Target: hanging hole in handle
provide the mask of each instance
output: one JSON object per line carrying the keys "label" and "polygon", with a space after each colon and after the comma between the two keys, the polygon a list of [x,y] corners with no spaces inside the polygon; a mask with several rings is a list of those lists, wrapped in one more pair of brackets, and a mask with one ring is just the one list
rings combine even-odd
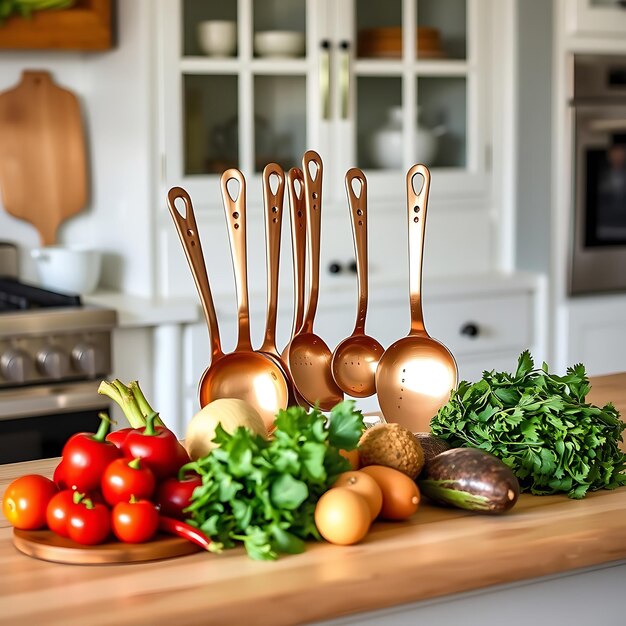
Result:
{"label": "hanging hole in handle", "polygon": [[[411,180],[411,186],[413,191],[415,195],[419,196],[423,189],[425,184],[425,178],[423,174],[416,172],[413,176]],[[416,187],[416,179],[419,179],[419,183]]]}
{"label": "hanging hole in handle", "polygon": [[173,205],[178,214],[184,219],[187,220],[187,203],[183,196],[178,196],[174,198]]}
{"label": "hanging hole in handle", "polygon": [[272,213],[276,213],[278,212],[278,208],[275,206],[273,207],[272,208]]}
{"label": "hanging hole in handle", "polygon": [[299,199],[302,197],[303,187],[301,180],[297,179],[295,179],[293,183],[293,186],[296,197]]}
{"label": "hanging hole in handle", "polygon": [[363,184],[362,180],[358,177],[353,177],[350,183],[353,194],[358,199],[360,198],[363,191]]}
{"label": "hanging hole in handle", "polygon": [[238,219],[239,218],[239,214],[238,212],[234,212],[233,211],[232,216],[234,219]]}
{"label": "hanging hole in handle", "polygon": [[361,209],[357,209],[357,214],[358,216],[362,216],[363,215],[363,211]]}
{"label": "hanging hole in handle", "polygon": [[307,168],[309,173],[309,175],[312,181],[315,182],[319,173],[320,168],[317,162],[313,160],[309,160],[307,164]]}
{"label": "hanging hole in handle", "polygon": [[277,173],[272,172],[269,177],[268,183],[270,191],[274,196],[277,194],[281,181],[281,179]]}
{"label": "hanging hole in handle", "polygon": [[240,185],[239,181],[234,178],[231,178],[226,181],[225,189],[229,197],[232,202],[236,202],[238,200],[241,189],[241,185]]}
{"label": "hanging hole in handle", "polygon": [[419,213],[420,209],[420,207],[416,205],[417,206],[414,206],[413,210],[416,214]]}

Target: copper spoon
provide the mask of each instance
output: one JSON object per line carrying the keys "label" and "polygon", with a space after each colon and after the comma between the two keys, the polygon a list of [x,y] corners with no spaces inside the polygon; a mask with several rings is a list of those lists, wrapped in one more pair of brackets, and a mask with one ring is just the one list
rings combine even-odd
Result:
{"label": "copper spoon", "polygon": [[[283,169],[275,163],[270,163],[264,168],[263,175],[264,218],[265,224],[266,252],[267,290],[267,308],[265,334],[264,339],[259,351],[274,362],[281,370],[288,384],[289,392],[289,406],[297,402],[294,385],[285,363],[283,362],[276,346],[276,330],[278,299],[278,291],[280,256],[280,250],[285,182],[285,175]],[[276,192],[272,191],[271,181],[274,175],[277,179]]]}
{"label": "copper spoon", "polygon": [[[331,371],[331,351],[323,340],[313,332],[314,322],[319,292],[320,235],[321,224],[322,160],[316,152],[309,150],[303,156],[303,169],[305,185],[305,199],[307,222],[307,245],[309,261],[309,296],[307,308],[302,326],[292,341],[289,350],[289,368],[297,390],[307,403],[312,405],[316,404],[324,411],[330,410],[343,399],[343,393],[334,381]],[[316,170],[314,178],[311,171],[311,165]]]}
{"label": "copper spoon", "polygon": [[[399,423],[414,432],[430,430],[430,420],[449,399],[451,390],[457,385],[457,365],[453,356],[443,344],[429,336],[424,327],[421,298],[423,251],[425,224],[430,182],[430,174],[426,166],[419,164],[412,167],[407,174],[407,194],[409,249],[409,270],[411,325],[409,335],[393,343],[382,355],[376,373],[376,387],[380,406],[386,421]],[[418,174],[424,179],[419,193],[414,190],[414,179]]]}
{"label": "copper spoon", "polygon": [[[223,386],[219,383],[220,377],[221,363],[225,356],[221,348],[220,338],[217,318],[211,292],[191,199],[186,191],[179,187],[172,187],[167,194],[168,206],[176,228],[193,276],[207,324],[210,344],[211,360],[210,364],[204,372],[199,382],[199,391],[200,407],[204,406],[214,399],[225,397],[240,397],[231,395],[230,389],[225,396]],[[183,201],[185,208],[185,216],[180,213],[175,204],[178,199]]]}
{"label": "copper spoon", "polygon": [[[234,270],[238,309],[238,338],[235,351],[221,360],[221,369],[223,373],[220,379],[225,391],[229,391],[230,395],[225,397],[242,398],[256,408],[268,429],[272,427],[276,413],[288,406],[289,392],[288,383],[282,370],[276,363],[259,352],[254,351],[251,344],[249,318],[249,307],[247,283],[247,269],[245,197],[246,193],[245,179],[240,171],[234,168],[223,172],[221,179],[221,186]],[[234,179],[238,184],[238,193],[234,199],[228,189],[228,182]]]}
{"label": "copper spoon", "polygon": [[[288,192],[290,207],[290,219],[293,266],[294,298],[294,305],[292,328],[290,338],[282,353],[282,361],[289,370],[289,353],[292,341],[302,325],[304,313],[305,269],[306,245],[306,219],[304,197],[304,179],[302,171],[297,168],[291,168],[287,174],[288,186]],[[294,394],[296,403],[301,406],[306,407],[310,406],[300,394],[294,384]]]}
{"label": "copper spoon", "polygon": [[[342,391],[353,397],[362,398],[370,396],[376,392],[375,381],[376,368],[384,350],[381,344],[375,339],[365,334],[365,328],[368,300],[368,265],[367,242],[367,182],[362,170],[353,167],[346,173],[345,182],[349,203],[357,267],[357,278],[359,295],[355,327],[351,335],[338,344],[333,353],[331,365],[333,378]],[[358,181],[359,191],[358,196],[353,185]]]}

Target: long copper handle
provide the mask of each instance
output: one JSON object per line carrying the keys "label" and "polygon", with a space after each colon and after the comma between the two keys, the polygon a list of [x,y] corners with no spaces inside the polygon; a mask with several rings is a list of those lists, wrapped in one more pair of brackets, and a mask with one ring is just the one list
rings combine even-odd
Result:
{"label": "long copper handle", "polygon": [[[348,196],[357,268],[357,279],[359,295],[355,328],[353,333],[364,333],[368,301],[368,254],[367,223],[367,180],[361,169],[353,168],[346,173],[345,180],[346,191]],[[354,189],[354,181],[358,181],[360,189],[358,196]]]}
{"label": "long copper handle", "polygon": [[[283,169],[275,163],[270,163],[264,168],[263,175],[264,216],[265,224],[266,246],[267,296],[267,309],[265,335],[263,343],[260,350],[278,356],[276,345],[276,329],[278,298],[278,291],[280,256],[280,249],[285,183],[285,175]],[[272,191],[271,182],[273,176],[277,178],[276,192]]]}
{"label": "long copper handle", "polygon": [[[167,194],[168,207],[172,217],[192,273],[193,278],[199,295],[202,308],[207,322],[212,358],[223,355],[221,344],[218,323],[201,245],[191,199],[187,192],[179,187],[172,187]],[[179,199],[183,200],[185,207],[185,216],[181,214],[174,203]]]}
{"label": "long copper handle", "polygon": [[[244,176],[238,169],[230,168],[223,173],[221,179],[221,189],[227,224],[235,279],[235,285],[237,296],[238,318],[238,337],[236,351],[252,350],[250,334],[249,307],[247,280],[246,222],[246,185]],[[238,182],[238,193],[234,199],[228,189],[228,184],[232,179]]]}
{"label": "long copper handle", "polygon": [[[407,186],[407,201],[409,248],[409,277],[411,320],[411,334],[416,334],[424,331],[423,314],[421,300],[422,274],[425,226],[430,183],[430,172],[424,164],[416,164],[409,169],[406,180]],[[419,194],[414,191],[414,179],[418,175],[424,178]]]}
{"label": "long copper handle", "polygon": [[[321,158],[315,151],[309,150],[303,156],[304,189],[307,223],[307,246],[309,265],[309,295],[308,304],[302,327],[302,332],[311,333],[313,329],[313,323],[317,307],[319,291],[320,238],[321,224],[322,181],[323,167]],[[310,169],[311,164],[316,169],[314,176]]]}
{"label": "long copper handle", "polygon": [[[292,167],[287,174],[290,209],[290,217],[292,249],[294,280],[294,313],[291,339],[300,330],[303,321],[305,297],[306,241],[306,220],[304,194],[304,178],[302,170]],[[297,180],[299,187],[295,186]]]}

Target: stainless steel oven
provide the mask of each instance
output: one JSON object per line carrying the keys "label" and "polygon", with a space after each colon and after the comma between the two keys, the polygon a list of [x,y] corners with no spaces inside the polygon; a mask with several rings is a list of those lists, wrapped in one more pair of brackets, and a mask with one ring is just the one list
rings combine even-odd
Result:
{"label": "stainless steel oven", "polygon": [[570,294],[579,294],[626,289],[626,56],[584,55],[574,56],[573,88],[571,103],[574,115],[574,216],[570,272]]}
{"label": "stainless steel oven", "polygon": [[59,456],[65,442],[72,434],[82,431],[94,431],[99,422],[98,414],[109,409],[110,401],[97,393],[99,380],[112,370],[111,337],[116,321],[116,311],[83,304],[79,295],[54,293],[22,282],[17,278],[17,252],[14,245],[0,242],[0,464]]}

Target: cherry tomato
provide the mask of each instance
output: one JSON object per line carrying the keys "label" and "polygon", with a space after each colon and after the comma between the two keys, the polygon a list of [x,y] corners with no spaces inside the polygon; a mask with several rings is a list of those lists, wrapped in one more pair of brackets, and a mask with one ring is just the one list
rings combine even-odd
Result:
{"label": "cherry tomato", "polygon": [[123,458],[115,460],[107,466],[102,477],[101,486],[103,496],[106,502],[112,506],[120,502],[128,502],[132,495],[137,499],[150,499],[154,492],[156,484],[153,472],[138,458],[130,460]]}
{"label": "cherry tomato", "polygon": [[46,527],[46,511],[49,501],[59,491],[55,483],[42,475],[25,475],[11,482],[5,492],[2,499],[3,514],[13,527],[29,530],[40,529]]}
{"label": "cherry tomato", "polygon": [[140,458],[153,472],[158,480],[177,474],[181,457],[179,449],[180,445],[174,433],[165,428],[155,428],[154,421],[157,416],[154,412],[146,417],[146,425],[144,429],[129,433],[123,444],[122,449],[125,455],[132,458]]}
{"label": "cherry tomato", "polygon": [[113,507],[112,516],[112,526],[113,532],[117,538],[121,541],[129,543],[140,543],[150,540],[156,533],[159,522],[159,516],[156,508],[152,503],[147,500],[135,500],[134,498],[127,502],[120,502]]}
{"label": "cherry tomato", "polygon": [[72,436],[66,443],[63,449],[63,474],[66,484],[82,492],[87,492],[99,489],[102,475],[107,466],[114,460],[122,456],[121,452],[113,443],[105,441],[109,425],[109,421],[107,415],[101,414],[102,421],[97,433],[79,433]]}
{"label": "cherry tomato", "polygon": [[103,504],[93,502],[92,500],[83,498],[82,494],[74,492],[74,505],[71,510],[67,522],[67,531],[69,538],[81,544],[88,545],[93,545],[102,543],[109,537],[111,530],[111,517],[110,510]]}
{"label": "cherry tomato", "polygon": [[178,461],[177,459],[178,469],[184,465],[190,462],[191,460],[187,451],[183,445],[179,441],[178,445],[177,452]]}
{"label": "cherry tomato", "polygon": [[73,496],[75,492],[71,490],[64,490],[55,494],[51,499],[48,504],[46,512],[47,525],[49,529],[62,536],[68,537],[68,531],[67,526],[69,517],[74,506]]}
{"label": "cherry tomato", "polygon": [[202,480],[200,476],[196,475],[190,475],[181,480],[174,478],[169,478],[164,480],[157,489],[155,500],[160,507],[161,514],[170,517],[183,520],[187,515],[182,511],[190,505],[190,499],[192,494],[196,487],[202,485]]}
{"label": "cherry tomato", "polygon": [[106,437],[106,441],[113,443],[117,448],[121,449],[123,443],[129,433],[136,429],[130,428],[124,428],[119,430],[110,432]]}

